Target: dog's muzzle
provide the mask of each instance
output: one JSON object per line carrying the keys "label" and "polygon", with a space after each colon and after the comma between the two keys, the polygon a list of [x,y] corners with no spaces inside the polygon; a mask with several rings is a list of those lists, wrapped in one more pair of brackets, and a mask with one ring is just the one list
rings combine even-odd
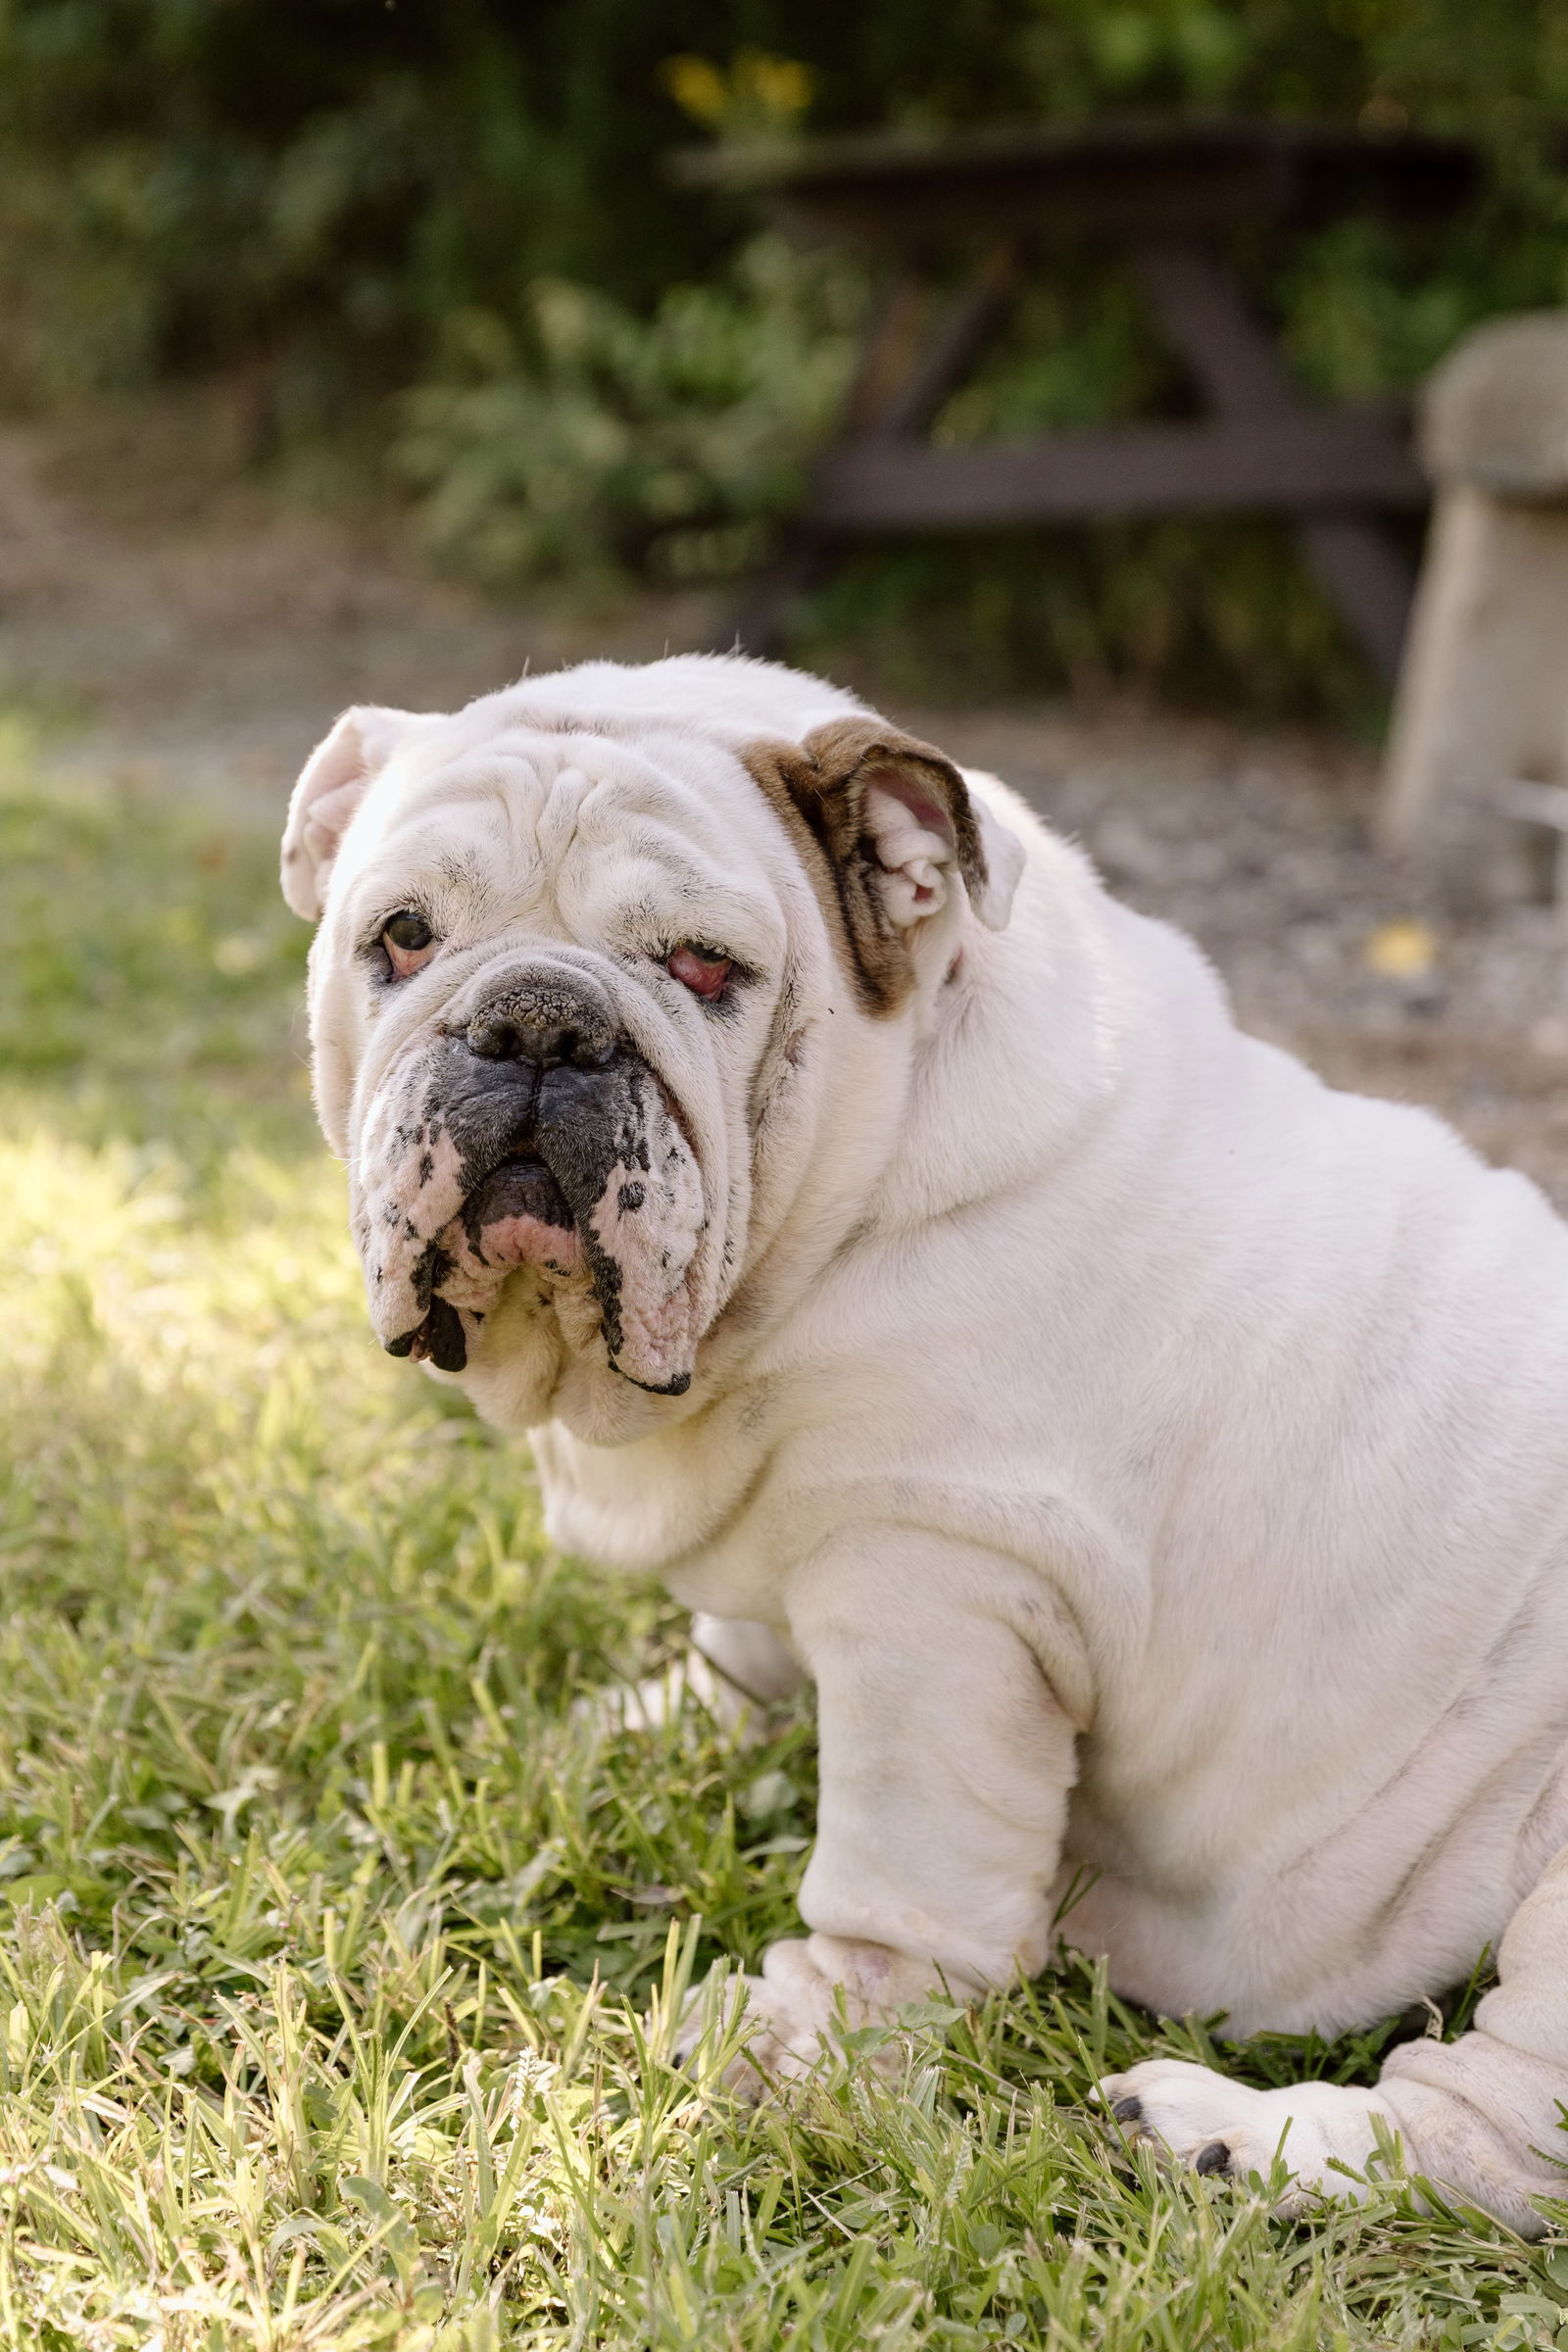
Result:
{"label": "dog's muzzle", "polygon": [[592,1289],[612,1366],[643,1387],[678,1394],[689,1384],[693,1332],[687,1277],[704,1219],[699,1172],[654,1074],[621,1031],[607,994],[585,973],[514,968],[491,983],[480,1001],[395,1067],[366,1114],[357,1221],[376,1329],[388,1350],[458,1371],[510,1272],[530,1266],[543,1287]]}

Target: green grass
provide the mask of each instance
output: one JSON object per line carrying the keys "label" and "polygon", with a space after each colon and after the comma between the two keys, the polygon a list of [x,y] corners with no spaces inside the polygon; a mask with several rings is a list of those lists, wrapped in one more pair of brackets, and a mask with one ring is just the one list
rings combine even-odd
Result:
{"label": "green grass", "polygon": [[[1568,2247],[1415,2216],[1398,2185],[1302,2228],[1273,2221],[1265,2194],[1159,2173],[1107,2141],[1084,2104],[1094,2074],[1152,2049],[1201,2050],[1202,2036],[1126,2012],[1080,1967],[972,2014],[936,2005],[887,2041],[891,2079],[858,2061],[755,2120],[707,2097],[665,2058],[682,1985],[721,1951],[751,1960],[786,1926],[812,1812],[812,1732],[805,1713],[762,1749],[736,1752],[695,1706],[661,1736],[613,1734],[572,1699],[661,1661],[680,1631],[662,1596],[555,1556],[541,1540],[528,1461],[368,1338],[338,1179],[309,1120],[297,1014],[305,939],[274,903],[271,848],[203,815],[40,784],[14,729],[0,781],[0,1187],[7,1243],[0,1285],[0,2344],[99,2348],[622,2346],[708,2347],[1568,2345]],[[1375,2064],[1376,2034],[1325,2050],[1260,2041],[1240,2062],[1258,2081]]]}

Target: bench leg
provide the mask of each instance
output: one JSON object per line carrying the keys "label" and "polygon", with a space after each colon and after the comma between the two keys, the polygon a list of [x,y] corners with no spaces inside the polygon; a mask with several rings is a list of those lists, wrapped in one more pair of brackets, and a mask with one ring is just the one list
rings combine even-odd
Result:
{"label": "bench leg", "polygon": [[1396,681],[1414,596],[1414,577],[1405,558],[1382,524],[1353,515],[1322,515],[1299,524],[1298,537],[1306,561],[1379,678],[1392,690]]}

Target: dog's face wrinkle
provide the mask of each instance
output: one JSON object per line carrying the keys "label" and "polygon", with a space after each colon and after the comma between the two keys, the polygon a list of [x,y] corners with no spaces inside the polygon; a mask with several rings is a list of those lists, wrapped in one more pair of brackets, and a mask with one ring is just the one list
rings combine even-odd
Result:
{"label": "dog's face wrinkle", "polygon": [[769,1125],[806,1060],[808,1025],[802,1013],[798,974],[792,961],[781,976],[767,1036],[758,1058],[749,1091],[747,1124],[751,1135],[754,1166],[767,1140]]}

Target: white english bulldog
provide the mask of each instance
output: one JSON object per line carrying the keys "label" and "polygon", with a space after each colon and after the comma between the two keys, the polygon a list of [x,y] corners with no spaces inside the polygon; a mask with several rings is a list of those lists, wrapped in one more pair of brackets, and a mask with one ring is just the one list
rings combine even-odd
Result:
{"label": "white english bulldog", "polygon": [[1166,2013],[1225,2011],[1232,2029],[1340,2032],[1453,1984],[1496,1938],[1500,1980],[1460,2040],[1398,2046],[1374,2088],[1250,2089],[1200,2067],[1154,2061],[1102,2085],[1116,2119],[1206,2172],[1265,2172],[1281,2148],[1298,2189],[1343,2196],[1393,2133],[1409,2168],[1527,2233],[1568,2180],[1568,1230],[1522,1176],[1492,1171],[1432,1115],[1329,1090],[1297,1060],[1237,1031],[1220,983],[1187,939],[1121,906],[1018,800],[823,683],[742,659],[686,658],[541,676],[445,715],[353,709],[310,760],[295,792],[282,858],[287,900],[318,926],[310,981],[318,1105],[348,1171],[374,1329],[385,1346],[458,1380],[491,1422],[530,1437],[560,1544],[668,1582],[714,1665],[759,1698],[814,1680],[821,1731],[819,1836],[800,1892],[806,1938],[774,1946],[750,1988],[760,2076],[809,2066],[839,2014],[873,2020],[936,1985],[993,1986],[1047,1966],[1062,1930],[1131,1997]]}

